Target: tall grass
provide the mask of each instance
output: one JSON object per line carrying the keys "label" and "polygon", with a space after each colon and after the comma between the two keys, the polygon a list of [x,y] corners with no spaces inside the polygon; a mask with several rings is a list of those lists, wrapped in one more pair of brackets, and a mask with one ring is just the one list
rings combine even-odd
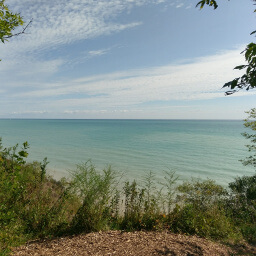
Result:
{"label": "tall grass", "polygon": [[111,201],[113,198],[113,193],[116,186],[116,180],[117,176],[115,172],[109,167],[101,172],[102,173],[96,171],[95,166],[93,166],[91,162],[87,162],[82,165],[78,165],[76,170],[72,172],[72,181],[70,185],[73,190],[73,193],[77,195],[80,203],[80,205],[71,223],[72,231],[75,233],[86,231],[84,232],[96,231],[108,228],[110,224],[111,214],[115,209],[111,209]]}

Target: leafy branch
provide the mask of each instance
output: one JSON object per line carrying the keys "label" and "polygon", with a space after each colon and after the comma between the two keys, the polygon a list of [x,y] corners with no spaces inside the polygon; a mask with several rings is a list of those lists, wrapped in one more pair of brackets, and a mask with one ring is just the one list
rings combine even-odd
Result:
{"label": "leafy branch", "polygon": [[210,6],[213,6],[215,10],[218,6],[217,3],[215,0],[203,0],[199,2],[198,2],[196,6],[197,8],[200,4],[200,8],[201,10],[204,6],[206,4]]}
{"label": "leafy branch", "polygon": [[[23,25],[24,23],[23,19],[20,15],[19,13],[14,13],[10,11],[8,7],[5,3],[5,0],[0,0],[0,41],[3,43],[9,39],[15,36],[18,36],[22,34],[25,34],[25,32],[32,22],[32,18],[30,21],[22,30],[16,33],[13,33],[14,30],[18,27]],[[1,62],[1,58],[0,60]]]}
{"label": "leafy branch", "polygon": [[[256,88],[256,45],[255,43],[251,43],[246,46],[245,50],[240,53],[245,55],[245,60],[249,64],[236,66],[234,69],[241,70],[245,69],[245,74],[228,82],[223,85],[223,88],[228,88],[231,90],[226,91],[225,95],[230,95],[242,89],[248,90]],[[196,7],[200,6],[200,10],[201,9],[206,5],[213,6],[215,10],[218,6],[216,1],[214,0],[201,0],[201,1],[197,3]],[[256,34],[256,30],[251,33],[251,35]],[[256,12],[256,9],[253,11]],[[252,1],[256,2],[256,0]]]}

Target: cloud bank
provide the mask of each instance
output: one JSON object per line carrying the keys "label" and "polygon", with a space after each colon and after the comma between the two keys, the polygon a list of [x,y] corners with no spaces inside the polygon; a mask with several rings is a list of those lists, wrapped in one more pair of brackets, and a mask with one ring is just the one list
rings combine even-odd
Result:
{"label": "cloud bank", "polygon": [[[61,45],[70,44],[79,40],[89,39],[104,35],[109,35],[115,33],[141,25],[141,21],[136,21],[128,23],[121,23],[117,21],[116,17],[122,13],[127,12],[136,6],[140,6],[152,4],[160,4],[167,1],[161,0],[108,0],[110,1],[76,0],[69,1],[67,0],[57,1],[47,0],[41,1],[25,0],[21,1],[15,0],[9,0],[8,3],[12,10],[22,13],[25,21],[33,20],[32,24],[27,31],[29,34],[17,40],[13,40],[6,45],[9,58],[11,53],[13,57],[26,52],[35,52],[39,54],[45,51]],[[7,58],[2,50],[1,52],[2,58]]]}
{"label": "cloud bank", "polygon": [[[91,118],[141,118],[146,117],[145,113],[153,113],[152,118],[160,117],[165,118],[170,114],[180,109],[189,112],[190,106],[187,102],[193,102],[224,98],[224,91],[220,89],[224,83],[239,75],[239,71],[234,71],[233,67],[243,63],[243,56],[239,54],[243,47],[228,51],[220,52],[214,55],[204,57],[166,65],[123,71],[115,71],[103,74],[86,76],[80,74],[76,79],[67,77],[62,79],[60,74],[64,67],[75,65],[92,58],[99,58],[110,53],[116,46],[92,49],[81,53],[79,57],[68,60],[64,56],[53,54],[61,47],[73,44],[81,40],[91,39],[110,35],[141,26],[143,22],[138,18],[128,22],[121,22],[118,18],[122,14],[131,12],[135,7],[141,7],[149,5],[163,5],[163,10],[167,5],[173,8],[191,8],[191,2],[187,0],[111,0],[107,1],[81,0],[61,0],[56,1],[48,0],[35,1],[31,0],[8,0],[9,8],[22,13],[26,22],[33,18],[33,23],[29,30],[27,35],[15,38],[5,45],[0,44],[0,57],[4,60],[0,64],[0,117]],[[172,114],[169,118],[175,118],[177,115]],[[161,112],[166,114],[161,116]]]}
{"label": "cloud bank", "polygon": [[[16,115],[29,114],[28,110],[32,105],[36,106],[30,114],[48,114],[48,116],[71,117],[87,118],[96,114],[100,117],[112,113],[132,113],[136,116],[143,115],[144,109],[159,109],[173,107],[180,101],[193,101],[214,99],[224,97],[224,91],[220,89],[224,83],[239,75],[239,71],[233,70],[233,66],[243,63],[243,56],[239,55],[241,48],[235,50],[223,52],[194,60],[188,60],[182,64],[173,64],[164,66],[110,73],[86,77],[82,77],[65,81],[55,81],[51,83],[42,81],[34,82],[24,81],[18,87],[8,88],[2,94],[3,100],[8,94],[9,102],[16,102],[16,110],[11,103],[8,111]],[[2,116],[8,112],[1,110],[0,113]],[[58,60],[51,65],[59,65]],[[239,92],[239,97],[243,94]],[[19,89],[21,87],[23,91]]]}

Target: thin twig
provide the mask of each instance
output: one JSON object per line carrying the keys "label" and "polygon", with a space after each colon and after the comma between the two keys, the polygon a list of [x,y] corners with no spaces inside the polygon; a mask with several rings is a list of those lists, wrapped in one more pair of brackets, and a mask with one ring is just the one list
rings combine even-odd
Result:
{"label": "thin twig", "polygon": [[29,27],[33,20],[32,18],[26,26],[25,26],[21,32],[7,36],[3,37],[4,40],[5,38],[5,40],[10,38],[14,36],[19,36],[17,35],[25,34],[26,29]]}

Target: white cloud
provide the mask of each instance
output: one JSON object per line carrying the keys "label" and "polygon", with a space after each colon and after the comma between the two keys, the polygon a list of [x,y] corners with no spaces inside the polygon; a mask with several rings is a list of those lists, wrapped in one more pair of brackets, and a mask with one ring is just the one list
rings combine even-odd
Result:
{"label": "white cloud", "polygon": [[55,0],[57,1],[47,0],[38,1],[30,0],[8,0],[8,4],[12,10],[22,13],[25,21],[33,19],[33,23],[27,30],[27,34],[11,39],[6,45],[0,44],[0,56],[4,63],[1,67],[0,72],[1,78],[10,77],[8,73],[15,73],[16,79],[12,78],[13,82],[8,82],[14,84],[27,74],[33,74],[32,79],[36,76],[48,76],[59,70],[63,64],[74,65],[83,62],[88,59],[106,54],[114,47],[103,49],[96,49],[82,54],[78,57],[73,56],[72,61],[63,57],[56,60],[52,60],[53,53],[59,46],[73,43],[79,40],[89,39],[104,35],[115,33],[138,26],[142,24],[141,20],[136,20],[126,23],[121,23],[117,21],[116,17],[122,14],[126,11],[136,6],[159,4],[166,3],[173,4],[180,4],[180,0],[108,0],[110,1],[100,0],[96,1],[90,0]]}
{"label": "white cloud", "polygon": [[78,40],[93,38],[103,35],[107,35],[138,26],[142,24],[139,20],[122,24],[115,21],[115,17],[127,10],[135,6],[141,6],[147,4],[158,4],[164,1],[156,0],[138,0],[134,1],[128,0],[111,0],[107,1],[103,0],[96,1],[88,0],[75,0],[71,1],[65,0],[59,0],[55,1],[49,0],[40,1],[28,0],[18,1],[20,0],[8,0],[11,9],[15,11],[21,12],[26,22],[33,19],[33,23],[27,30],[28,34],[17,39],[13,39],[6,45],[4,52],[0,50],[2,58],[11,58],[15,56],[36,51],[37,53],[48,50],[57,45],[69,44]]}
{"label": "white cloud", "polygon": [[[243,62],[243,56],[238,55],[242,48],[196,59],[189,62],[148,68],[116,72],[73,79],[67,79],[63,81],[54,77],[64,65],[70,67],[87,59],[108,54],[115,46],[108,48],[97,48],[84,52],[70,61],[64,57],[57,58],[51,51],[62,45],[71,44],[79,40],[89,39],[118,32],[140,26],[143,22],[136,20],[125,23],[119,23],[117,17],[135,7],[150,4],[160,4],[164,3],[163,8],[170,5],[177,8],[191,6],[190,0],[111,0],[107,1],[103,0],[96,1],[92,0],[43,0],[39,1],[29,0],[9,0],[10,7],[22,13],[27,21],[33,17],[33,24],[28,30],[29,34],[15,38],[5,45],[0,44],[0,56],[3,60],[0,71],[1,82],[0,87],[0,117],[9,115],[32,116],[40,115],[52,117],[75,116],[79,117],[108,114],[113,117],[126,113],[128,118],[139,113],[143,114],[147,110],[153,111],[156,115],[165,109],[161,104],[170,104],[173,110],[181,106],[173,106],[172,102],[196,100],[213,99],[224,97],[224,91],[220,88],[225,82],[231,80],[239,71],[232,71],[233,67]],[[160,102],[160,106],[154,102]]]}
{"label": "white cloud", "polygon": [[176,8],[180,8],[184,6],[184,3],[180,3],[176,5]]}
{"label": "white cloud", "polygon": [[27,30],[28,35],[23,35],[18,38],[12,39],[6,46],[0,45],[0,54],[1,58],[11,59],[18,56],[22,56],[34,53],[41,53],[52,48],[60,45],[69,44],[78,40],[91,39],[103,35],[107,35],[135,27],[139,26],[143,23],[139,20],[135,20],[129,23],[118,23],[116,17],[137,6],[160,4],[166,3],[170,5],[174,4],[177,8],[185,5],[178,0],[107,0],[74,0],[70,1],[66,0],[44,0],[40,1],[30,0],[8,0],[8,4],[12,10],[22,13],[25,21],[28,22],[33,19],[32,25]]}
{"label": "white cloud", "polygon": [[[30,108],[35,104],[37,113],[44,109],[43,114],[52,112],[65,114],[82,116],[87,114],[120,113],[134,113],[142,112],[155,102],[158,102],[153,109],[159,108],[161,102],[171,104],[172,101],[189,101],[210,99],[214,99],[224,97],[224,91],[220,88],[225,82],[230,80],[237,75],[239,75],[239,71],[234,71],[232,67],[243,62],[243,56],[239,55],[240,49],[222,52],[215,55],[199,58],[187,64],[170,65],[145,69],[133,70],[80,78],[67,81],[57,81],[53,83],[41,83],[40,87],[34,87],[29,90],[21,92],[19,90],[9,91],[8,94],[16,103],[20,110]],[[239,93],[234,96],[240,96],[244,93]],[[254,92],[247,92],[246,96]],[[20,102],[24,102],[20,106]]]}
{"label": "white cloud", "polygon": [[0,88],[5,85],[9,87],[18,84],[28,85],[28,84],[46,81],[46,78],[57,72],[63,64],[73,66],[82,62],[90,58],[100,56],[106,54],[114,47],[103,49],[96,49],[82,54],[78,57],[73,56],[72,61],[64,57],[57,59],[53,59],[54,52],[59,46],[73,43],[79,40],[84,40],[119,32],[128,29],[139,26],[143,23],[137,20],[125,23],[119,23],[115,17],[136,6],[141,6],[149,4],[160,4],[164,1],[168,0],[111,0],[107,1],[103,0],[93,1],[95,0],[55,0],[57,1],[47,0],[38,1],[30,0],[7,0],[11,10],[22,13],[25,21],[33,19],[33,23],[27,30],[27,34],[12,39],[6,44],[0,44],[0,58],[2,59],[0,72],[1,80]]}
{"label": "white cloud", "polygon": [[100,56],[106,54],[108,50],[104,49],[100,49],[102,50],[98,50],[90,51],[88,52],[89,56]]}
{"label": "white cloud", "polygon": [[51,113],[49,111],[41,110],[37,111],[28,111],[14,112],[10,113],[13,115],[20,115],[23,114],[21,115],[28,114],[46,114]]}

